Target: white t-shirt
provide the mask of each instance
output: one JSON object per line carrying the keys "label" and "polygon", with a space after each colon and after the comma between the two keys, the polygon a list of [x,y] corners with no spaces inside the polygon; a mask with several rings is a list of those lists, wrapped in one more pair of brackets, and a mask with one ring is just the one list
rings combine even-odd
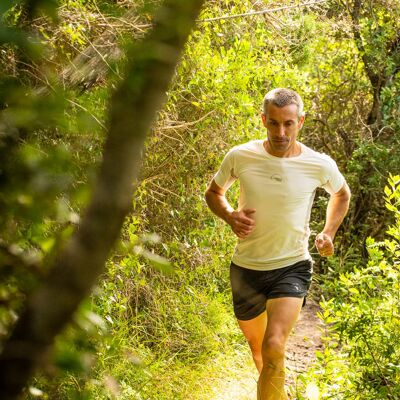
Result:
{"label": "white t-shirt", "polygon": [[257,210],[252,216],[255,220],[255,229],[244,239],[239,239],[232,260],[237,265],[246,268],[257,270],[271,270],[291,265],[297,262],[311,258],[308,249],[308,240],[310,235],[309,222],[312,204],[317,187],[322,187],[331,194],[335,193],[341,189],[345,181],[336,164],[328,155],[316,152],[301,143],[301,154],[295,157],[283,158],[273,156],[266,151],[263,145],[263,140],[256,140],[236,146],[227,153],[214,179],[218,186],[227,190],[237,178],[240,182],[239,210],[245,208],[253,208]]}

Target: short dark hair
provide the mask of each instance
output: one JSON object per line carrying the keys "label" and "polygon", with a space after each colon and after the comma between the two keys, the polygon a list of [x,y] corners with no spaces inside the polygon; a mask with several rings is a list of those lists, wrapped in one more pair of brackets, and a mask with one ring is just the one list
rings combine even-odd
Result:
{"label": "short dark hair", "polygon": [[299,94],[293,90],[285,88],[277,88],[268,92],[265,96],[263,102],[263,112],[266,116],[267,114],[268,105],[272,103],[273,104],[278,107],[283,107],[292,104],[296,104],[298,111],[298,116],[300,117],[304,115],[304,105],[302,100]]}

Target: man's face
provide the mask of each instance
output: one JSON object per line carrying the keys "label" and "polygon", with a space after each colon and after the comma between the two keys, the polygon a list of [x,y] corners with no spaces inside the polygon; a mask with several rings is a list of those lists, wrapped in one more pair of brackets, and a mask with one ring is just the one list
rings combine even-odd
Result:
{"label": "man's face", "polygon": [[298,133],[302,127],[304,122],[304,116],[299,117],[297,107],[294,103],[283,107],[278,107],[273,104],[269,104],[267,110],[267,114],[262,114],[262,120],[264,125],[267,129],[267,135],[268,139],[267,144],[267,149],[270,154],[279,157],[283,157],[292,155],[296,148],[296,140]]}

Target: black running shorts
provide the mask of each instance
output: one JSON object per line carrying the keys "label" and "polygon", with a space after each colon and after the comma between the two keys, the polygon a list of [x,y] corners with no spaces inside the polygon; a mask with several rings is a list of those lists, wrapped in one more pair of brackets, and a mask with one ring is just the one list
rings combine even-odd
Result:
{"label": "black running shorts", "polygon": [[305,260],[286,267],[265,271],[261,271],[240,267],[231,262],[230,275],[235,316],[240,320],[249,320],[255,318],[266,309],[266,301],[273,298],[288,297],[305,298],[311,283],[312,271],[312,260]]}

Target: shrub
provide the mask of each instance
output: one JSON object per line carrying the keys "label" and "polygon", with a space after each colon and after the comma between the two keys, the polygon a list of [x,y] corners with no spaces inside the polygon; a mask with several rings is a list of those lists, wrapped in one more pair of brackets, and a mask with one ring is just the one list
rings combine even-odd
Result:
{"label": "shrub", "polygon": [[324,284],[326,291],[332,295],[332,299],[321,301],[322,311],[320,316],[326,326],[324,351],[318,352],[316,366],[308,373],[306,381],[316,383],[320,391],[321,398],[339,399],[369,400],[398,399],[400,395],[400,347],[397,334],[400,330],[400,276],[399,271],[400,249],[399,245],[400,235],[400,176],[391,176],[385,191],[386,206],[394,214],[395,222],[387,231],[389,237],[382,242],[376,242],[370,237],[367,242],[369,261],[365,267],[354,267],[352,271],[340,274],[338,281],[331,281],[328,276]]}

